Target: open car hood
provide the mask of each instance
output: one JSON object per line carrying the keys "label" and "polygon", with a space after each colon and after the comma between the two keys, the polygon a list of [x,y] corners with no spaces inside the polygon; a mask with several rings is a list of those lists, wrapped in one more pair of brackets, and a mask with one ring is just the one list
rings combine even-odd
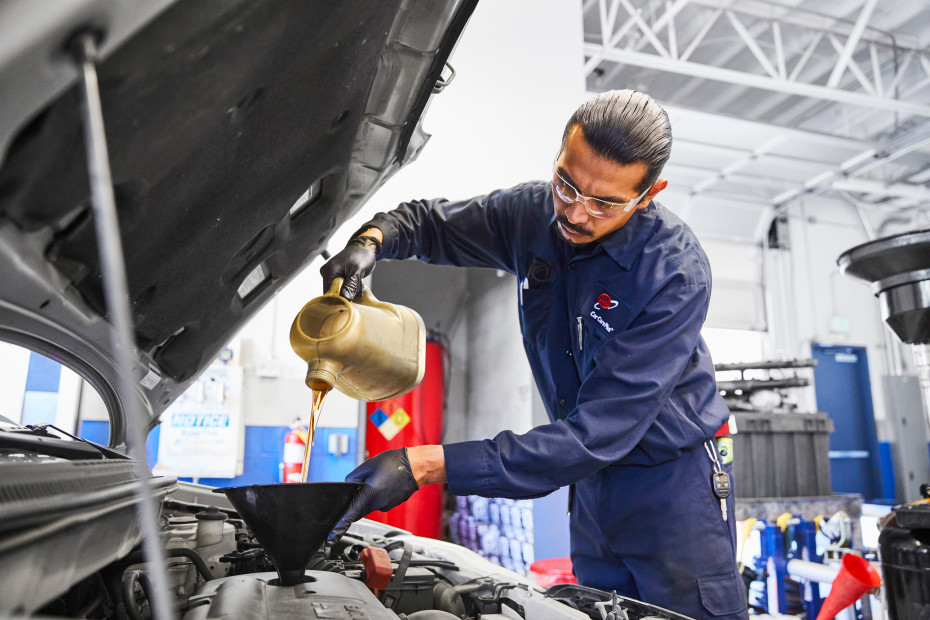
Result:
{"label": "open car hood", "polygon": [[415,157],[427,139],[418,124],[447,59],[477,0],[377,0],[345,2],[298,0],[199,0],[195,2],[74,0],[44,4],[29,0],[8,0],[0,6],[0,224],[0,338],[27,347],[70,366],[99,390],[111,413],[111,446],[125,441],[124,408],[117,393],[111,327],[106,319],[81,128],[76,68],[63,51],[72,34],[89,28],[103,35],[99,79],[135,328],[134,356],[137,393],[150,426],[265,301],[322,251],[331,235],[392,174]]}

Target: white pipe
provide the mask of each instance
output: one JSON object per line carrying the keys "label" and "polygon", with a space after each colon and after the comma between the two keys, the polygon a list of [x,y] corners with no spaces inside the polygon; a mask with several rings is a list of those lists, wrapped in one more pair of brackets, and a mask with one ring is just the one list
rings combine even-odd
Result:
{"label": "white pipe", "polygon": [[[787,561],[786,570],[790,576],[822,583],[832,583],[841,569],[839,566],[835,567],[820,563],[797,559],[792,559]],[[877,562],[868,562],[877,572],[881,573],[881,565]]]}
{"label": "white pipe", "polygon": [[794,577],[822,583],[832,583],[838,574],[839,569],[823,564],[797,559],[792,559],[787,562],[787,570],[788,574]]}

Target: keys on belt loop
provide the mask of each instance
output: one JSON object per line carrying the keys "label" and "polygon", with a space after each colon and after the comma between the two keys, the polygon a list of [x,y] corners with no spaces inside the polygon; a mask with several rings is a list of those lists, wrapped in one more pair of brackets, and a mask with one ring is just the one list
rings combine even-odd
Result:
{"label": "keys on belt loop", "polygon": [[730,495],[732,490],[729,477],[722,469],[714,446],[710,446],[710,440],[704,443],[704,448],[711,460],[713,467],[713,471],[711,475],[711,479],[714,495],[718,498],[720,502],[722,518],[726,522],[728,519],[726,500]]}

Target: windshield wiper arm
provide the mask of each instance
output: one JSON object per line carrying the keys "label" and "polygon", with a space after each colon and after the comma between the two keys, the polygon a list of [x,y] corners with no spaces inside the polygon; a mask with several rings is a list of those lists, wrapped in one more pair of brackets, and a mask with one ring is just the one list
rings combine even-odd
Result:
{"label": "windshield wiper arm", "polygon": [[62,439],[48,432],[49,427],[50,428],[76,441],[89,445],[99,452],[104,458],[108,458],[124,460],[130,459],[129,456],[109,448],[83,438],[74,435],[52,424],[44,424],[42,425],[27,425],[24,427],[42,436],[57,439]]}

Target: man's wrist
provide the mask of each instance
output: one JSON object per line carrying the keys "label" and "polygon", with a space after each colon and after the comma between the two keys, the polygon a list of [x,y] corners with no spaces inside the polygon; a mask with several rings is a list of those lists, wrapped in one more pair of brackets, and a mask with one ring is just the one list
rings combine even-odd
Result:
{"label": "man's wrist", "polygon": [[413,476],[420,487],[427,484],[444,483],[446,479],[444,452],[441,445],[424,445],[407,448],[407,454]]}
{"label": "man's wrist", "polygon": [[384,236],[382,231],[378,227],[371,226],[359,232],[356,236],[361,237],[371,237],[377,240],[379,244],[383,243]]}
{"label": "man's wrist", "polygon": [[378,237],[372,234],[361,234],[355,236],[350,239],[346,246],[347,249],[352,248],[366,248],[373,251],[376,257],[381,252],[382,246],[381,242]]}

